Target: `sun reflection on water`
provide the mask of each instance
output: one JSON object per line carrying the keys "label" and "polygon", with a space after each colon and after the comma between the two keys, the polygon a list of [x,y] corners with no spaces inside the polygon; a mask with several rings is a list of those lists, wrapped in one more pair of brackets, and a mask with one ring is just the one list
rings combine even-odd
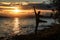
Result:
{"label": "sun reflection on water", "polygon": [[20,32],[19,22],[19,18],[14,18],[14,24],[13,33],[16,34]]}

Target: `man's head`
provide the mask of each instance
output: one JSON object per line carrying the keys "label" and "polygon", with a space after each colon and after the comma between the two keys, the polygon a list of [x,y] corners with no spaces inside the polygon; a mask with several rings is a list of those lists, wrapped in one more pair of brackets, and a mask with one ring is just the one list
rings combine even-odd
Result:
{"label": "man's head", "polygon": [[38,11],[38,15],[39,14],[42,12]]}

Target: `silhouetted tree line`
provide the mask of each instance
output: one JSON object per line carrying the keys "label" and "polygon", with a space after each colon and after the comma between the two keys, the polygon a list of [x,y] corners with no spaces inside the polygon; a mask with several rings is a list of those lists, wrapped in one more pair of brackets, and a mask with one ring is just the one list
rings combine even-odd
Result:
{"label": "silhouetted tree line", "polygon": [[54,9],[56,10],[55,17],[56,18],[58,18],[58,22],[60,23],[60,0],[53,0],[52,2],[55,7]]}

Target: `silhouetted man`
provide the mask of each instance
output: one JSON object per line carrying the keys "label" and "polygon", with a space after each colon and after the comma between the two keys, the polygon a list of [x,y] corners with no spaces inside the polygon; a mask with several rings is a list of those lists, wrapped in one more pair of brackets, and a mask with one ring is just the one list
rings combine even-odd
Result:
{"label": "silhouetted man", "polygon": [[39,20],[40,12],[39,10],[38,13],[36,13],[35,6],[33,6],[35,14],[36,20],[36,25],[35,30],[35,34],[37,34],[37,29],[39,24],[40,18]]}
{"label": "silhouetted man", "polygon": [[40,20],[40,14],[41,12],[39,10],[37,14],[34,6],[33,6],[35,14],[36,20],[36,25],[35,30],[35,34],[37,34],[37,32],[38,26],[40,22],[45,22],[47,21]]}
{"label": "silhouetted man", "polygon": [[37,31],[40,19],[39,20],[40,15],[40,11],[39,10],[37,14],[36,12],[36,23],[35,34],[37,34]]}

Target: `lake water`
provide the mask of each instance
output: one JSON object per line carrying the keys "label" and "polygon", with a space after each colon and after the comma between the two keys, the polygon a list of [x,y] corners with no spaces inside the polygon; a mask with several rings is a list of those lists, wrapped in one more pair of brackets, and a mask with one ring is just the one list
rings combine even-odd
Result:
{"label": "lake water", "polygon": [[[22,19],[18,18],[0,18],[0,38],[2,36],[6,36],[4,37],[17,34],[18,35],[23,35],[28,34],[34,32],[35,26],[35,18],[25,18],[27,19],[20,18]],[[44,28],[48,28],[50,27],[45,27],[41,25],[52,25],[50,24],[55,22],[54,21],[53,19],[46,19],[48,18],[45,19],[41,18],[42,20],[46,20],[48,22],[46,23],[40,23],[38,29],[39,30],[43,30]]]}

